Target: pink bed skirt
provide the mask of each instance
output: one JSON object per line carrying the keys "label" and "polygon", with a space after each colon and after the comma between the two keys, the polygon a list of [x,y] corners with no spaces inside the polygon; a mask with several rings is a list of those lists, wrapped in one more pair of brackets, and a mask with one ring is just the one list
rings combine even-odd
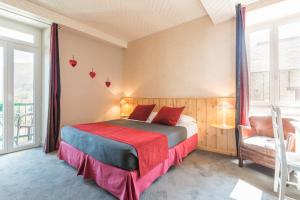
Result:
{"label": "pink bed skirt", "polygon": [[138,171],[129,171],[125,170],[109,165],[103,163],[95,159],[91,156],[84,153],[65,142],[61,142],[59,147],[58,154],[59,159],[63,160],[78,170],[78,175],[83,175],[84,179],[93,179],[97,184],[99,186],[109,192],[116,197],[123,200],[139,200],[140,194],[145,190],[159,177],[165,174],[171,166],[181,164],[184,157],[197,148],[198,139],[198,135],[196,133],[195,135],[182,142],[171,149],[169,149],[169,158],[164,161],[155,167],[151,170],[145,175],[141,177],[138,176]]}

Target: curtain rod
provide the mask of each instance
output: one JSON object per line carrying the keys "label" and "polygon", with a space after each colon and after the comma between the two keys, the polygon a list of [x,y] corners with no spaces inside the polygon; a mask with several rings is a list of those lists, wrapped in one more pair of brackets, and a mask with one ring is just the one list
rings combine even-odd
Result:
{"label": "curtain rod", "polygon": [[29,20],[33,20],[37,22],[45,24],[51,26],[51,23],[46,22],[41,20],[36,19],[32,17],[27,16],[19,13],[17,13],[13,11],[3,8],[0,7],[0,10],[2,10],[10,13],[13,14],[26,18],[31,19]]}

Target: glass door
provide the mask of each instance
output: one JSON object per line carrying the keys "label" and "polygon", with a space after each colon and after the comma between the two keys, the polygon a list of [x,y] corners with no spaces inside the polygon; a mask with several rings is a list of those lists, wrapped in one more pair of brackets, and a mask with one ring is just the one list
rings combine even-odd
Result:
{"label": "glass door", "polygon": [[14,69],[13,78],[13,113],[13,124],[14,128],[13,146],[14,148],[23,147],[29,145],[33,145],[35,142],[35,121],[34,82],[34,75],[35,57],[34,52],[26,51],[25,50],[13,49],[13,71]]}
{"label": "glass door", "polygon": [[41,112],[41,63],[40,56],[41,48],[41,34],[40,30],[28,26],[20,23],[1,19],[0,22],[0,104],[0,154],[7,153],[30,148],[35,147],[40,145],[41,123]]}
{"label": "glass door", "polygon": [[39,128],[38,124],[40,121],[36,118],[39,118],[40,92],[40,71],[38,65],[39,61],[38,59],[39,55],[37,49],[27,46],[17,45],[7,42],[2,42],[6,45],[1,46],[2,43],[0,42],[0,118],[0,154],[31,148],[37,146],[39,146],[40,138],[36,132]]}

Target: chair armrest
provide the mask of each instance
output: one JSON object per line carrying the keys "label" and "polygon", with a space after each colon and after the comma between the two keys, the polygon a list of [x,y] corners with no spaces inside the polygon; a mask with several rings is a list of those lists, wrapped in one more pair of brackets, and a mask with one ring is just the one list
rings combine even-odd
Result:
{"label": "chair armrest", "polygon": [[248,126],[238,125],[239,135],[239,137],[240,141],[241,141],[248,138],[256,135],[256,132],[254,128]]}
{"label": "chair armrest", "polygon": [[296,142],[296,135],[293,133],[289,133],[287,134],[286,143],[287,141],[286,147],[286,151],[291,152],[295,152],[296,148],[295,150]]}

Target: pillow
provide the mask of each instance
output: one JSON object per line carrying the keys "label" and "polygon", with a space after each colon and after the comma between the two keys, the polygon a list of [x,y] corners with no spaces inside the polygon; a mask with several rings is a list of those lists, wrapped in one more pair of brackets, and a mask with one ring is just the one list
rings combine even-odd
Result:
{"label": "pillow", "polygon": [[150,116],[148,117],[147,122],[151,123],[153,119],[154,119],[157,114],[157,112],[151,112]]}
{"label": "pillow", "polygon": [[183,124],[191,122],[195,122],[196,124],[196,120],[192,117],[187,115],[182,114],[179,119],[177,123],[179,124]]}
{"label": "pillow", "polygon": [[155,117],[152,121],[152,123],[156,123],[168,125],[173,126],[175,126],[179,118],[185,107],[179,107],[177,108],[164,106],[164,107],[161,108]]}
{"label": "pillow", "polygon": [[152,105],[137,105],[134,110],[130,115],[128,118],[129,119],[142,121],[146,121],[151,113],[155,106],[155,104],[150,104]]}

